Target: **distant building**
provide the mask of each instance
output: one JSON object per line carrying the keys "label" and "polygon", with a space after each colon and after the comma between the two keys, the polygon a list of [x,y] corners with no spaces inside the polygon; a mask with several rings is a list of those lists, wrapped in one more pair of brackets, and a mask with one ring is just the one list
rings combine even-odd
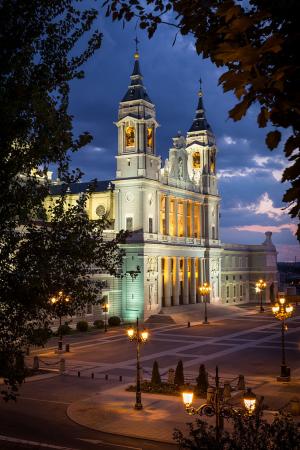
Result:
{"label": "distant building", "polygon": [[[179,134],[174,137],[172,147],[169,151],[169,158],[163,162],[156,152],[156,130],[158,126],[155,107],[144,86],[139,63],[139,54],[135,53],[134,66],[129,87],[119,106],[118,119],[115,123],[118,130],[118,147],[115,179],[98,183],[88,205],[89,218],[95,219],[106,214],[112,223],[111,230],[106,230],[107,237],[124,228],[133,233],[125,245],[126,255],[124,259],[123,272],[134,270],[139,266],[141,272],[134,281],[129,276],[119,279],[95,273],[97,277],[105,279],[108,286],[104,291],[110,306],[110,314],[117,314],[125,320],[133,320],[138,316],[143,319],[160,312],[163,307],[194,304],[202,300],[198,288],[204,282],[211,284],[210,302],[218,304],[245,303],[256,300],[255,283],[260,278],[267,280],[267,288],[263,300],[268,301],[277,294],[277,252],[271,240],[271,232],[267,233],[264,243],[260,245],[221,244],[219,236],[220,206],[216,168],[217,149],[214,135],[205,115],[202,90],[198,94],[198,104],[195,117],[186,136]],[[89,183],[78,183],[69,187],[68,203],[75,202],[80,193],[87,189]],[[57,195],[62,187],[58,184],[52,186],[52,196]]]}

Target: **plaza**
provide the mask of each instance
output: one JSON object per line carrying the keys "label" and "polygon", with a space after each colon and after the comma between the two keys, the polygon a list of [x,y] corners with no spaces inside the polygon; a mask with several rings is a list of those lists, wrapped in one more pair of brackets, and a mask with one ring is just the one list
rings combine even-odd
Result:
{"label": "plaza", "polygon": [[[126,387],[134,382],[136,374],[136,362],[134,346],[128,340],[125,328],[109,328],[108,333],[94,332],[64,336],[64,342],[70,344],[70,353],[56,354],[57,343],[55,339],[50,340],[46,349],[34,349],[28,359],[28,364],[32,364],[34,356],[39,355],[42,367],[56,370],[29,382],[25,382],[16,405],[3,405],[1,416],[1,434],[8,435],[16,414],[21,414],[25,425],[30,420],[30,427],[24,426],[18,430],[19,437],[29,441],[30,431],[35,435],[40,422],[47,419],[50,429],[53,420],[58,431],[64,429],[60,439],[60,433],[37,433],[42,443],[63,445],[63,435],[68,448],[80,449],[101,448],[150,448],[165,449],[172,448],[172,431],[175,426],[185,428],[185,423],[192,420],[186,414],[180,397],[143,394],[144,411],[134,411],[134,392],[126,392]],[[247,385],[251,387],[257,396],[264,396],[269,411],[277,411],[300,393],[300,344],[299,340],[300,322],[299,306],[288,322],[286,337],[287,364],[291,367],[291,382],[279,383],[276,378],[280,371],[280,325],[269,308],[261,314],[258,306],[248,305],[242,307],[209,305],[208,316],[210,325],[203,325],[203,305],[195,305],[193,311],[186,307],[178,307],[172,315],[162,314],[156,318],[156,323],[145,324],[149,331],[149,341],[141,348],[141,361],[144,379],[150,378],[153,362],[158,361],[161,375],[165,379],[168,368],[175,367],[180,358],[183,362],[186,380],[196,379],[200,363],[204,363],[210,375],[209,380],[213,382],[215,366],[219,366],[222,383],[227,380],[235,386],[238,375],[243,374]],[[66,362],[65,374],[59,375],[57,363],[62,356]],[[72,437],[64,427],[71,422],[74,429]],[[85,441],[77,440],[75,445],[73,437],[84,433]],[[64,416],[62,423],[56,419],[59,409]]]}

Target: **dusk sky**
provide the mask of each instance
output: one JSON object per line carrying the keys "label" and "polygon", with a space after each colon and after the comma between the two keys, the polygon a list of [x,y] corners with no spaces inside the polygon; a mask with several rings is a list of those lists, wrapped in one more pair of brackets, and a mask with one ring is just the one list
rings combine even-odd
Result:
{"label": "dusk sky", "polygon": [[[265,240],[264,231],[273,231],[273,240],[279,253],[278,261],[289,261],[300,260],[300,247],[295,237],[296,225],[283,208],[282,196],[288,185],[280,183],[281,173],[287,162],[281,148],[270,153],[265,144],[266,129],[259,129],[256,122],[256,109],[252,108],[245,119],[236,123],[228,118],[228,110],[237,102],[232,94],[224,94],[217,81],[222,71],[207,60],[203,60],[197,54],[193,45],[192,37],[182,37],[178,35],[176,44],[172,46],[175,35],[174,29],[162,26],[151,40],[142,31],[138,29],[141,68],[148,94],[156,106],[157,120],[161,126],[157,132],[157,152],[165,160],[172,142],[171,138],[176,135],[179,130],[185,135],[193,120],[197,103],[200,75],[203,82],[204,102],[207,118],[216,137],[218,146],[217,167],[221,200],[221,238],[223,242],[259,244]],[[102,46],[85,66],[86,78],[72,83],[71,98],[71,111],[74,116],[75,132],[89,131],[94,137],[93,143],[72,157],[72,166],[81,168],[85,174],[84,181],[94,178],[101,180],[115,178],[115,156],[117,152],[117,129],[113,122],[117,120],[118,105],[127,89],[133,66],[133,60],[135,31],[134,24],[129,24],[123,29],[121,23],[113,23],[100,12],[99,27],[104,34]]]}

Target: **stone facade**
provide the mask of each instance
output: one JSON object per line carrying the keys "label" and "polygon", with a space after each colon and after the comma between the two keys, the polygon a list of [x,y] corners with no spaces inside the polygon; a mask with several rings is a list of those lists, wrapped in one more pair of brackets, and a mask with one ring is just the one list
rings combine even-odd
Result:
{"label": "stone facade", "polygon": [[[169,158],[162,164],[161,157],[156,154],[156,130],[159,125],[156,120],[155,106],[150,99],[144,86],[139,64],[139,56],[136,52],[133,72],[128,90],[120,104],[117,125],[118,141],[116,179],[105,182],[99,182],[89,201],[88,212],[91,219],[107,214],[112,224],[112,229],[107,231],[107,238],[122,229],[128,229],[132,233],[125,246],[126,254],[123,265],[123,273],[140,268],[141,272],[136,279],[126,276],[118,280],[96,272],[94,276],[106,279],[107,286],[103,293],[108,299],[111,315],[119,315],[126,321],[134,320],[138,316],[143,319],[160,312],[163,307],[193,304],[202,301],[198,288],[204,281],[211,284],[210,303],[244,303],[255,300],[255,282],[260,278],[267,280],[268,286],[264,295],[267,302],[277,291],[277,281],[276,250],[271,241],[271,233],[266,233],[266,241],[261,245],[221,244],[219,236],[220,204],[216,168],[217,147],[214,136],[205,116],[201,87],[198,96],[198,103],[195,118],[186,136],[179,134],[173,138],[173,144],[169,152]],[[79,183],[69,188],[68,203],[74,202],[87,187],[87,183]],[[59,183],[51,189],[54,196],[59,192]]]}

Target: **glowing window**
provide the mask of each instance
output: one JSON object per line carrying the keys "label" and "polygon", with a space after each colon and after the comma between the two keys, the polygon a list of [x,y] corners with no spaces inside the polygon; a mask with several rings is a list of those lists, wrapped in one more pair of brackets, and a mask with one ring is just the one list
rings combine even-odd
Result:
{"label": "glowing window", "polygon": [[126,147],[131,147],[135,145],[135,131],[134,127],[130,126],[129,126],[125,128],[125,137]]}
{"label": "glowing window", "polygon": [[147,129],[147,145],[149,148],[153,148],[153,129],[154,128],[150,127],[148,128]]}
{"label": "glowing window", "polygon": [[215,155],[213,155],[215,154],[211,155],[210,165],[210,169],[211,173],[215,173]]}
{"label": "glowing window", "polygon": [[200,153],[198,152],[194,152],[193,155],[193,168],[196,169],[200,169]]}

